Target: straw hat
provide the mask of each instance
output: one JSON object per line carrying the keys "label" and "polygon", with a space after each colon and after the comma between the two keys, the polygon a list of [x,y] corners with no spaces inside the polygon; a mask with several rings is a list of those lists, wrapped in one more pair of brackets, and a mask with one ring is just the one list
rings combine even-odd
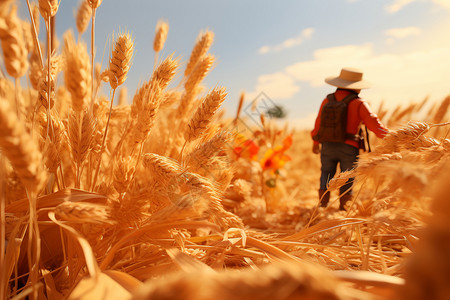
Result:
{"label": "straw hat", "polygon": [[329,84],[340,88],[357,90],[364,89],[371,87],[371,84],[363,79],[363,74],[361,70],[353,68],[342,68],[340,75],[336,77],[337,76],[327,77],[324,81]]}

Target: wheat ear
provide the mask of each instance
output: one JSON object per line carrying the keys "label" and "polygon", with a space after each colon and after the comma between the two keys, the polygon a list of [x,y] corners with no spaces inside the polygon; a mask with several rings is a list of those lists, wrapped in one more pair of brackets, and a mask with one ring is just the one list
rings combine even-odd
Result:
{"label": "wheat ear", "polygon": [[194,114],[189,123],[184,135],[186,142],[190,142],[200,137],[204,133],[205,133],[213,117],[225,99],[226,93],[224,88],[215,88],[207,95],[205,99],[201,105]]}
{"label": "wheat ear", "polygon": [[189,92],[193,91],[196,86],[205,78],[207,74],[210,70],[213,64],[215,59],[214,55],[208,54],[200,60],[188,78],[185,84],[185,89],[188,93]]}
{"label": "wheat ear", "polygon": [[95,131],[95,126],[94,117],[92,116],[92,112],[88,111],[82,112],[73,112],[69,117],[69,144],[72,150],[73,162],[76,168],[76,188],[80,188],[81,172],[82,166],[89,153],[91,149]]}
{"label": "wheat ear", "polygon": [[196,65],[202,58],[207,52],[212,44],[214,39],[214,33],[210,31],[206,31],[206,32],[200,34],[194,47],[192,51],[188,62],[184,73],[185,77],[188,77],[195,67]]}
{"label": "wheat ear", "polygon": [[147,169],[151,171],[154,176],[154,179],[161,184],[164,185],[168,184],[169,180],[175,176],[177,176],[181,173],[182,169],[180,165],[174,160],[168,157],[162,156],[152,153],[148,153],[143,155],[143,164]]}
{"label": "wheat ear", "polygon": [[185,83],[185,92],[182,97],[179,106],[177,110],[177,117],[181,119],[182,117],[187,115],[190,113],[193,99],[194,99],[198,91],[198,87],[201,82],[205,77],[211,68],[214,62],[214,55],[208,55],[204,57],[198,62],[194,69],[190,74]]}
{"label": "wheat ear", "polygon": [[2,149],[2,153],[10,160],[11,164],[21,180],[22,184],[31,192],[38,192],[42,186],[45,180],[45,174],[41,167],[42,155],[37,144],[26,131],[23,125],[23,123],[18,120],[16,115],[11,114],[11,110],[7,101],[1,98],[0,105],[0,146]]}
{"label": "wheat ear", "polygon": [[95,224],[110,223],[109,217],[110,213],[108,207],[101,205],[92,203],[84,202],[72,202],[68,201],[62,203],[55,207],[55,215],[60,219],[73,223],[93,223]]}
{"label": "wheat ear", "polygon": [[15,98],[16,108],[16,113],[20,118],[20,107],[19,90],[18,78],[22,77],[26,72],[28,68],[28,62],[27,58],[28,52],[24,41],[22,25],[20,21],[17,17],[17,7],[14,5],[8,16],[5,20],[6,28],[0,30],[1,45],[5,59],[4,60],[7,73],[16,79],[16,84],[15,88],[16,94]]}
{"label": "wheat ear", "polygon": [[141,98],[145,100],[142,104],[141,110],[138,111],[137,116],[137,121],[133,129],[132,135],[133,143],[143,145],[144,142],[153,126],[161,101],[161,89],[158,81],[152,81],[150,85],[146,88]]}
{"label": "wheat ear", "polygon": [[60,2],[59,0],[39,0],[38,2],[39,6],[39,10],[42,16],[46,21],[51,17],[55,16],[58,10]]}
{"label": "wheat ear", "polygon": [[63,50],[65,61],[64,77],[67,89],[68,89],[72,97],[72,107],[74,111],[80,113],[89,101],[91,89],[91,75],[90,77],[91,67],[89,57],[85,43],[75,43],[73,35],[71,31],[68,31],[64,36],[64,46]]}
{"label": "wheat ear", "polygon": [[167,38],[169,27],[168,23],[162,20],[158,21],[158,22],[156,27],[154,40],[153,44],[153,48],[155,52],[154,59],[154,66],[156,66],[158,61],[158,55],[164,46],[165,42]]}
{"label": "wheat ear", "polygon": [[189,167],[193,169],[200,168],[206,165],[210,160],[212,158],[223,149],[224,145],[231,140],[231,134],[226,131],[220,131],[214,135],[211,139],[204,143],[199,144],[195,149],[186,156],[186,162]]}
{"label": "wheat ear", "polygon": [[6,30],[0,29],[0,35],[2,48],[5,59],[4,60],[6,70],[9,75],[15,78],[18,78],[23,76],[28,68],[28,63],[27,56],[28,54],[23,37],[23,33],[22,28],[20,21],[17,17],[17,7],[13,6],[8,16],[5,20],[6,24]]}
{"label": "wheat ear", "polygon": [[134,46],[134,41],[129,33],[120,35],[117,39],[110,59],[109,68],[107,72],[109,78],[109,82],[112,89],[115,89],[125,81],[127,77],[127,74],[131,66],[133,56]]}
{"label": "wheat ear", "polygon": [[171,55],[165,59],[156,69],[153,73],[151,81],[158,81],[161,89],[162,90],[166,89],[169,84],[174,77],[179,64],[179,62],[177,59],[173,59],[173,55]]}
{"label": "wheat ear", "polygon": [[83,0],[80,5],[77,12],[76,19],[76,26],[79,33],[80,34],[84,33],[86,30],[92,16],[92,9],[87,0]]}
{"label": "wheat ear", "polygon": [[42,72],[43,70],[42,65],[39,64],[39,62],[38,55],[34,51],[31,53],[30,60],[29,77],[31,85],[33,89],[38,90],[39,88],[39,82],[42,76]]}
{"label": "wheat ear", "polygon": [[133,177],[135,170],[133,163],[133,158],[130,156],[126,157],[119,157],[115,160],[113,168],[113,185],[116,190],[119,194],[127,191]]}

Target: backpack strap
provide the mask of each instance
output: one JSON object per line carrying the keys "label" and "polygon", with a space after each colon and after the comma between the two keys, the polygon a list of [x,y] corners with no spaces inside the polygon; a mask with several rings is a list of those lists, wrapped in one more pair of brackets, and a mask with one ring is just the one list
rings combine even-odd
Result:
{"label": "backpack strap", "polygon": [[[341,100],[341,102],[345,102],[347,104],[351,101],[359,97],[358,96],[358,95],[354,93],[351,93],[345,97]],[[328,101],[331,102],[337,101],[334,93],[330,94],[328,94],[327,97]]]}
{"label": "backpack strap", "polygon": [[359,97],[358,96],[358,95],[354,93],[350,93],[350,94],[343,98],[341,101],[346,103],[347,104],[353,100]]}
{"label": "backpack strap", "polygon": [[[351,93],[349,94],[340,101],[343,102],[347,105],[353,100],[359,97],[358,96],[356,93]],[[346,136],[347,139],[355,141],[359,143],[361,134],[351,134],[347,133]],[[333,94],[334,98],[336,97]]]}
{"label": "backpack strap", "polygon": [[337,101],[335,97],[335,94],[333,93],[330,94],[329,95],[328,93],[327,98],[329,102],[333,102]]}

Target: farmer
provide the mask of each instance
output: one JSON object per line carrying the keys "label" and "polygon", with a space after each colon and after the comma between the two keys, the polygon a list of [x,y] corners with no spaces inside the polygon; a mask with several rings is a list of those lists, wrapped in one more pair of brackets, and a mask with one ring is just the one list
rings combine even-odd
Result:
{"label": "farmer", "polygon": [[[325,208],[328,205],[330,194],[327,190],[327,185],[330,179],[335,175],[338,163],[342,172],[351,169],[357,161],[361,139],[361,133],[360,126],[363,122],[368,129],[375,133],[377,137],[382,138],[388,133],[388,129],[382,125],[376,114],[371,111],[369,105],[359,97],[360,90],[371,87],[369,83],[363,79],[363,74],[360,70],[352,68],[343,68],[339,76],[327,77],[324,82],[337,87],[336,91],[325,98],[322,103],[317,117],[315,122],[315,126],[311,133],[313,140],[313,153],[320,154],[321,162],[321,171],[319,195],[320,205]],[[352,197],[352,192],[353,178],[350,178],[345,185],[340,188],[340,210],[345,210],[345,205]]]}

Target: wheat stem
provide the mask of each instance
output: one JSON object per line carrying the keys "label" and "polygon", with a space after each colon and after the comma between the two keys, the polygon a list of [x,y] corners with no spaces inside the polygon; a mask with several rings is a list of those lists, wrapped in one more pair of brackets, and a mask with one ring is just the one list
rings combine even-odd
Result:
{"label": "wheat stem", "polygon": [[51,79],[50,81],[51,73],[51,68],[50,64],[51,54],[51,28],[50,15],[48,15],[48,17],[46,21],[47,27],[47,71],[47,83],[48,81],[47,88],[47,95],[48,99],[47,116],[48,120],[47,135],[47,139],[49,136],[49,129],[52,128],[52,120],[50,115],[51,101]]}
{"label": "wheat stem", "polygon": [[94,88],[94,74],[95,70],[94,65],[94,60],[95,52],[94,54],[95,34],[95,20],[96,8],[93,7],[92,10],[91,39],[91,67],[92,71],[91,86],[91,109],[92,107],[95,99]]}
{"label": "wheat stem", "polygon": [[16,111],[18,119],[19,120],[21,119],[20,106],[19,92],[20,86],[19,78],[15,78],[15,99]]}
{"label": "wheat stem", "polygon": [[[27,253],[30,278],[29,281],[31,282],[33,299],[38,299],[38,288],[39,266],[37,262],[40,262],[41,250],[41,246],[40,233],[38,225],[37,217],[36,202],[36,196],[37,196],[35,192],[29,192],[27,188],[27,195],[29,206],[29,217],[28,240],[28,253]],[[33,246],[33,241],[35,243]]]}
{"label": "wheat stem", "polygon": [[42,53],[39,42],[38,37],[37,31],[36,29],[36,25],[33,14],[32,13],[30,4],[29,0],[27,0],[27,5],[30,16],[31,21],[32,25],[33,31],[32,31],[35,44],[35,46],[37,49],[39,55],[40,65],[42,69],[44,65]]}
{"label": "wheat stem", "polygon": [[[5,181],[0,182],[0,242],[0,272],[1,278],[5,278],[6,274],[4,274],[6,269],[4,260],[5,256],[5,223],[6,225],[5,211],[6,201],[4,192],[5,190]],[[0,174],[2,178],[6,178],[5,164],[5,160],[4,156],[0,156]],[[0,282],[0,297],[6,297],[5,284],[2,282]]]}
{"label": "wheat stem", "polygon": [[114,99],[116,89],[113,89],[111,103],[107,121],[104,134],[103,137],[101,148],[99,156],[99,160],[96,168],[92,186],[92,192],[95,188],[95,184],[96,186],[97,179],[101,165],[101,159],[105,146],[106,139],[110,121]]}

